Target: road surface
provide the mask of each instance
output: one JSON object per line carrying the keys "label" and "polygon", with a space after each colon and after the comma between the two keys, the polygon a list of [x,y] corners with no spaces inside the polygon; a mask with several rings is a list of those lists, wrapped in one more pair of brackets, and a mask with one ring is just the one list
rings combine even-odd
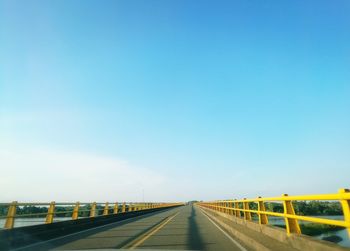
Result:
{"label": "road surface", "polygon": [[171,250],[180,250],[237,251],[245,251],[249,250],[243,244],[226,234],[213,222],[204,213],[200,208],[192,205],[187,205],[139,217],[84,231],[38,245],[31,246],[29,250],[105,250],[128,249]]}

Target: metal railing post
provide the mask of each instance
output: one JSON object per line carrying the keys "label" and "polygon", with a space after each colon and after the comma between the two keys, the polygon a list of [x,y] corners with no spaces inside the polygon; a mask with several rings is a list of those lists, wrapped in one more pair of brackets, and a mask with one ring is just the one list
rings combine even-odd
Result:
{"label": "metal railing post", "polygon": [[230,215],[234,215],[235,210],[234,212],[233,208],[234,210],[234,204],[232,200],[229,204],[230,204]]}
{"label": "metal railing post", "polygon": [[55,208],[55,202],[53,202],[55,201],[51,202],[49,207],[48,210],[45,222],[47,224],[53,223],[54,214]]}
{"label": "metal railing post", "polygon": [[115,202],[113,212],[113,214],[117,214],[118,212],[118,206],[119,208],[118,202]]}
{"label": "metal railing post", "polygon": [[14,226],[16,213],[17,205],[17,201],[13,201],[9,207],[8,210],[6,220],[4,227],[6,229],[12,229]]}
{"label": "metal railing post", "polygon": [[105,206],[103,212],[103,214],[104,216],[109,214],[109,203],[107,202],[106,201]]}
{"label": "metal railing post", "polygon": [[90,212],[90,216],[91,218],[95,217],[96,213],[96,202],[93,202],[91,206]]}
{"label": "metal railing post", "polygon": [[78,218],[79,208],[80,204],[81,203],[77,202],[76,203],[73,210],[72,216],[72,220],[77,220]]}
{"label": "metal railing post", "polygon": [[[348,199],[342,199],[340,202],[341,204],[344,217],[344,220],[347,224],[348,222],[348,227],[346,228],[348,233],[349,238],[350,236],[350,200]],[[340,196],[341,195],[349,194],[350,190],[342,188],[343,189],[339,189]]]}
{"label": "metal railing post", "polygon": [[[250,212],[244,211],[244,218],[245,220],[249,220],[250,221],[252,219],[251,214]],[[250,209],[249,206],[249,202],[243,202],[243,204],[244,210],[248,210]],[[246,200],[246,198],[243,199]]]}
{"label": "metal railing post", "polygon": [[265,205],[263,201],[262,202],[260,195],[258,198],[258,207],[259,215],[258,213],[259,219],[259,224],[268,224],[268,219],[267,215],[262,212],[265,212],[266,210]]}
{"label": "metal railing post", "polygon": [[234,208],[236,209],[235,212],[235,216],[238,218],[240,218],[241,214],[239,210],[239,204],[236,200],[234,203]]}
{"label": "metal railing post", "polygon": [[123,202],[122,207],[122,213],[125,213],[126,211],[126,204],[127,203]]}
{"label": "metal railing post", "polygon": [[[300,226],[299,225],[298,220],[290,218],[288,218],[287,214],[291,215],[295,215],[295,212],[291,201],[289,200],[284,200],[283,203],[284,211],[284,215],[286,227],[287,234],[289,235],[292,233],[301,234]],[[284,194],[281,196],[285,197],[288,197],[288,194]]]}

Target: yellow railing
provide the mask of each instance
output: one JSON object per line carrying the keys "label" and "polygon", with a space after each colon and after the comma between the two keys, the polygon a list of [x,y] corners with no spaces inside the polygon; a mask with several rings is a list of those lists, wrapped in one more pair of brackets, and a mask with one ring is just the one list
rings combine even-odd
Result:
{"label": "yellow railing", "polygon": [[[347,229],[350,238],[350,189],[340,189],[338,193],[334,194],[311,195],[291,196],[284,194],[280,197],[275,197],[263,198],[259,197],[255,199],[231,200],[222,200],[210,202],[200,202],[198,205],[224,213],[232,215],[238,218],[241,218],[243,212],[243,219],[247,221],[252,221],[252,213],[259,215],[258,216],[258,221],[260,225],[268,224],[268,216],[273,216],[285,218],[286,231],[288,235],[292,233],[301,234],[301,230],[299,225],[298,220],[330,225],[343,227]],[[342,208],[344,220],[335,220],[331,219],[307,216],[297,215],[293,207],[293,201],[339,201]],[[266,210],[265,204],[268,202],[279,202],[283,204],[283,213],[274,212]],[[257,203],[257,210],[250,209],[250,203]]]}
{"label": "yellow railing", "polygon": [[[95,202],[85,203],[78,202],[74,203],[63,203],[65,202],[58,203],[54,202],[48,203],[19,203],[15,201],[11,203],[0,203],[0,206],[7,207],[7,215],[3,216],[0,216],[0,219],[5,219],[4,229],[11,229],[15,227],[15,218],[26,218],[45,217],[45,223],[48,224],[53,223],[55,216],[64,215],[70,215],[72,220],[76,220],[84,217],[79,217],[79,214],[84,213],[88,216],[85,217],[95,217],[129,212],[134,211],[138,211],[166,207],[171,207],[181,205],[184,203],[136,203],[132,202],[116,203],[99,203]],[[22,214],[17,214],[19,208],[27,207],[32,206],[37,208],[39,207],[43,208],[46,212]],[[61,207],[62,211],[57,211],[56,208]]]}

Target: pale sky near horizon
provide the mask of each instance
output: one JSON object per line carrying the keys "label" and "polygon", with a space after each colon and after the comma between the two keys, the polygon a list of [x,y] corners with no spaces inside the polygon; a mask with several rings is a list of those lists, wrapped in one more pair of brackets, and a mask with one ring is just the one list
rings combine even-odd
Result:
{"label": "pale sky near horizon", "polygon": [[165,201],[206,200],[278,195],[284,194],[334,193],[340,188],[350,188],[350,3],[346,0],[312,1],[258,1],[217,1],[159,0],[73,1],[63,0],[41,1],[0,1],[0,201],[142,201]]}

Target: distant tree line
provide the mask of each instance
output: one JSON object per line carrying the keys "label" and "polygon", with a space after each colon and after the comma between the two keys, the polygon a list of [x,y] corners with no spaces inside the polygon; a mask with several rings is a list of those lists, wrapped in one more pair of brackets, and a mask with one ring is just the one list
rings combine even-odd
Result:
{"label": "distant tree line", "polygon": [[[341,215],[343,214],[341,206],[339,202],[319,201],[312,201],[308,202],[302,201],[295,201],[297,202],[293,202],[293,206],[296,213],[296,214],[301,215],[321,215],[319,216],[326,215]],[[283,212],[283,204],[277,203],[269,203],[268,206],[268,210],[276,212]]]}
{"label": "distant tree line", "polygon": [[[42,214],[41,215],[37,215],[27,216],[31,218],[40,217],[45,217],[45,215],[48,211],[48,207],[42,206],[18,206],[16,209],[16,215],[38,214]],[[56,206],[55,209],[55,217],[71,217],[74,206]],[[78,216],[81,217],[88,217],[90,214],[91,205],[83,205],[79,207],[79,211]],[[9,206],[6,206],[0,205],[0,216],[6,216]],[[96,207],[96,214],[101,216],[104,206],[98,205]],[[112,209],[110,209],[110,214],[112,211]]]}
{"label": "distant tree line", "polygon": [[[322,216],[331,215],[343,215],[343,212],[341,206],[339,202],[321,201],[311,201],[307,202],[303,201],[294,201],[293,204],[294,209],[297,215],[318,215]],[[282,213],[284,211],[282,203],[272,202],[266,202],[265,205],[267,211]],[[249,204],[249,208],[252,210],[258,210],[258,206],[257,203],[251,202]],[[243,203],[239,203],[239,207],[243,209]]]}

